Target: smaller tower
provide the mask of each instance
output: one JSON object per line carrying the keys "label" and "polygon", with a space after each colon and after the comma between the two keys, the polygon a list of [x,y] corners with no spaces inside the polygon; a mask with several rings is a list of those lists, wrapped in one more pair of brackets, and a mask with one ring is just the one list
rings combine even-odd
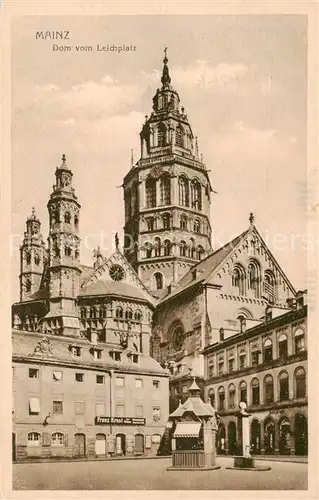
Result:
{"label": "smaller tower", "polygon": [[24,238],[21,246],[20,247],[20,301],[26,300],[40,288],[41,281],[45,263],[47,258],[47,253],[41,232],[41,224],[36,214],[33,206],[31,215],[26,219],[26,230],[24,233]]}

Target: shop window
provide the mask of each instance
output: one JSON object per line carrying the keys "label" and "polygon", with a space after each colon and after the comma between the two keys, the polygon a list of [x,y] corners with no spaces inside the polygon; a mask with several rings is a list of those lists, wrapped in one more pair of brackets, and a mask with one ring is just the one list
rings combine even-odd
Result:
{"label": "shop window", "polygon": [[64,444],[64,436],[63,434],[59,432],[56,432],[52,434],[52,445],[55,446],[60,446]]}

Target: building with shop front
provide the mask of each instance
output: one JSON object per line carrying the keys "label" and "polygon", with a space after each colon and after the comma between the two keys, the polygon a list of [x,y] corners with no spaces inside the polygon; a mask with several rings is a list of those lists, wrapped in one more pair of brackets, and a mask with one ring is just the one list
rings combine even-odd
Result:
{"label": "building with shop front", "polygon": [[307,454],[308,439],[307,433],[307,316],[306,293],[299,293],[290,310],[268,307],[264,318],[260,323],[252,327],[243,323],[241,331],[227,338],[221,328],[219,340],[206,347],[203,351],[205,362],[205,398],[215,407],[220,418],[217,436],[217,448],[219,453],[237,454],[240,447],[240,434],[237,424],[238,404],[243,401],[247,404],[247,410],[250,415],[251,454],[291,454],[302,455]]}

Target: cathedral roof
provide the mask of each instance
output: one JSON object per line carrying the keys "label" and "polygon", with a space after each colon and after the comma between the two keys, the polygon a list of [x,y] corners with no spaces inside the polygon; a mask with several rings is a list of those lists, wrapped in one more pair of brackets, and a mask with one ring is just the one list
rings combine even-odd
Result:
{"label": "cathedral roof", "polygon": [[118,296],[136,299],[143,300],[145,301],[145,293],[139,288],[135,286],[125,282],[119,281],[115,281],[99,279],[99,280],[90,284],[80,291],[79,296],[82,297],[87,296],[114,295],[118,295]]}
{"label": "cathedral roof", "polygon": [[[161,300],[164,301],[178,294],[197,283],[206,282],[212,273],[222,262],[240,241],[246,236],[250,229],[248,229],[219,249],[207,256],[207,257],[196,264],[184,275],[173,290]],[[194,272],[196,269],[196,278],[194,278]]]}

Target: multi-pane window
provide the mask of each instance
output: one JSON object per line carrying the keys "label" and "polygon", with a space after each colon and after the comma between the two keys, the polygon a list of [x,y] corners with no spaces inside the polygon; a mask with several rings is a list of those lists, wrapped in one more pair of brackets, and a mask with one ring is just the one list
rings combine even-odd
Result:
{"label": "multi-pane window", "polygon": [[239,367],[240,369],[244,369],[246,366],[246,353],[245,351],[241,351],[239,354]]}
{"label": "multi-pane window", "polygon": [[78,382],[83,382],[84,380],[84,374],[82,373],[75,373],[75,381]]}
{"label": "multi-pane window", "polygon": [[234,408],[235,406],[235,388],[234,384],[230,384],[228,388],[228,396],[229,408]]}
{"label": "multi-pane window", "polygon": [[170,182],[170,177],[166,175],[167,176],[163,176],[160,180],[160,191],[161,201],[161,205],[168,205],[171,203]]}
{"label": "multi-pane window", "polygon": [[202,209],[202,205],[201,188],[201,184],[197,181],[196,180],[191,182],[191,207],[200,210]]}
{"label": "multi-pane window", "polygon": [[259,363],[259,356],[260,352],[258,350],[254,350],[253,352],[252,350],[251,357],[251,365],[254,366],[258,365]]}
{"label": "multi-pane window", "polygon": [[143,417],[143,406],[141,405],[135,405],[135,417]]}
{"label": "multi-pane window", "polygon": [[115,361],[121,361],[121,352],[119,351],[110,351],[110,357]]}
{"label": "multi-pane window", "polygon": [[287,372],[284,371],[279,374],[279,399],[280,401],[284,401],[289,400],[289,377]]}
{"label": "multi-pane window", "polygon": [[147,208],[151,208],[156,207],[156,180],[154,179],[148,179],[146,182],[146,206]]}
{"label": "multi-pane window", "polygon": [[102,359],[102,351],[99,349],[93,349],[92,352],[93,358],[96,359]]}
{"label": "multi-pane window", "polygon": [[247,403],[247,385],[245,381],[242,381],[240,384],[239,388],[240,392],[240,402],[244,402]]}
{"label": "multi-pane window", "polygon": [[300,328],[298,328],[295,332],[294,336],[295,346],[295,352],[296,354],[305,350],[305,340],[304,331]]}
{"label": "multi-pane window", "polygon": [[264,344],[263,357],[263,359],[264,363],[268,363],[272,361],[273,357],[272,346],[272,341],[269,339],[267,339]]}
{"label": "multi-pane window", "polygon": [[224,360],[222,359],[218,361],[218,376],[223,375],[224,371]]}
{"label": "multi-pane window", "polygon": [[222,411],[223,410],[225,409],[225,391],[224,387],[220,387],[218,390],[218,409]]}
{"label": "multi-pane window", "polygon": [[63,414],[63,402],[59,400],[54,400],[53,402],[52,411],[53,409],[53,414]]}
{"label": "multi-pane window", "polygon": [[52,445],[57,445],[59,446],[64,444],[64,435],[62,433],[56,432],[52,434],[52,442],[51,440]]}
{"label": "multi-pane window", "polygon": [[96,377],[96,383],[99,384],[104,384],[105,382],[105,376],[100,374],[97,374]]}
{"label": "multi-pane window", "polygon": [[295,372],[295,397],[298,398],[304,398],[306,395],[306,375],[305,371],[303,367],[299,367]]}
{"label": "multi-pane window", "polygon": [[165,123],[160,123],[158,127],[157,128],[157,145],[160,147],[162,147],[166,145],[166,128],[164,124]]}
{"label": "multi-pane window", "polygon": [[229,372],[233,372],[235,368],[235,361],[233,357],[228,359],[228,370]]}
{"label": "multi-pane window", "polygon": [[279,337],[278,342],[279,357],[287,357],[288,353],[288,345],[287,336],[283,334]]}
{"label": "multi-pane window", "polygon": [[140,389],[144,388],[143,387],[143,379],[135,379],[135,388]]}
{"label": "multi-pane window", "polygon": [[76,401],[74,404],[74,410],[76,415],[84,415],[85,413],[85,402],[83,401]]}
{"label": "multi-pane window", "polygon": [[157,422],[160,421],[161,416],[160,413],[160,407],[156,407],[158,406],[154,407],[153,408],[153,422]]}
{"label": "multi-pane window", "polygon": [[189,185],[188,180],[184,177],[183,176],[179,178],[179,205],[184,206],[189,206]]}
{"label": "multi-pane window", "polygon": [[260,397],[259,380],[256,378],[255,377],[252,381],[251,385],[252,387],[252,405],[259,405],[260,403]]}
{"label": "multi-pane window", "polygon": [[26,444],[33,446],[39,446],[40,444],[40,440],[41,436],[39,433],[35,432],[31,432],[29,433],[28,434],[28,443]]}
{"label": "multi-pane window", "polygon": [[264,394],[265,402],[268,403],[272,403],[274,399],[274,394],[273,377],[269,374],[265,376],[264,381]]}
{"label": "multi-pane window", "polygon": [[116,377],[115,381],[116,385],[116,387],[124,387],[124,381],[125,381],[124,377]]}
{"label": "multi-pane window", "polygon": [[31,368],[29,368],[29,378],[32,379],[38,379],[39,377],[39,369]]}
{"label": "multi-pane window", "polygon": [[175,138],[176,146],[183,147],[184,145],[184,131],[183,129],[179,124],[176,128],[176,134]]}
{"label": "multi-pane window", "polygon": [[125,405],[123,404],[117,404],[116,407],[116,416],[119,417],[124,417],[125,415]]}

